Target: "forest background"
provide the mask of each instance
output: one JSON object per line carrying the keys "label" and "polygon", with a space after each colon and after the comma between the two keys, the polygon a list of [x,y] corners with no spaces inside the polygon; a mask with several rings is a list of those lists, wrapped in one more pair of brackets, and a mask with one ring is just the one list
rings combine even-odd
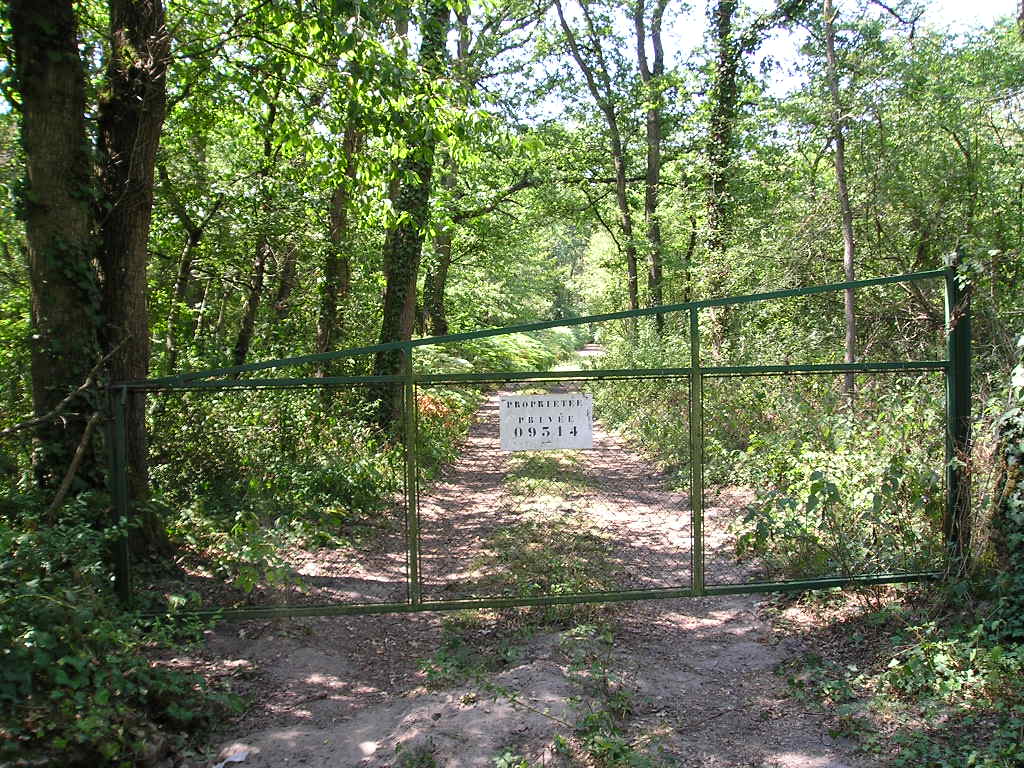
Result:
{"label": "forest background", "polygon": [[[931,25],[915,3],[785,1],[753,8],[734,0],[710,2],[701,44],[690,51],[669,40],[685,9],[672,0],[404,4],[334,0],[214,2],[10,0],[0,16],[4,110],[0,114],[0,396],[3,561],[0,565],[0,687],[5,747],[17,756],[54,748],[109,760],[130,759],[149,728],[187,729],[209,717],[210,691],[197,695],[190,680],[139,661],[133,651],[160,638],[173,643],[181,627],[123,614],[113,600],[110,550],[124,523],[109,519],[102,384],[430,335],[938,268],[956,252],[974,316],[974,449],[969,457],[977,519],[962,601],[984,606],[985,648],[1014,646],[1024,633],[1020,608],[1023,510],[1020,495],[1024,206],[1024,47],[1017,17],[956,36]],[[231,436],[259,407],[236,398],[195,402],[136,394],[127,408],[129,487],[138,521],[128,532],[137,561],[165,562],[190,547],[218,554],[240,583],[267,576],[281,538],[318,535],[293,521],[269,535],[258,508],[269,498],[319,510],[326,484],[339,502],[326,521],[345,535],[394,491],[393,406],[297,396],[286,406],[292,419],[333,435],[329,476],[275,450],[281,438],[268,429],[256,443]],[[750,314],[719,312],[710,319],[708,355],[724,364],[913,358],[941,347],[945,330],[941,291],[909,287],[858,294],[812,315],[795,305]],[[808,499],[815,461],[792,432],[769,449],[758,424],[807,426],[779,400],[757,404],[738,391],[728,407],[742,416],[709,437],[713,452],[750,468],[746,479]],[[516,370],[548,366],[585,337],[551,332],[472,342],[421,355],[424,370]],[[658,315],[648,323],[601,331],[610,366],[656,365],[676,361],[686,333]],[[422,437],[435,465],[451,458],[477,401],[441,393]],[[401,359],[385,354],[308,366],[318,376],[396,372]],[[763,52],[766,41],[786,31],[802,43],[788,70]],[[921,473],[900,480],[903,495],[927,496],[934,476]],[[239,481],[258,462],[269,468],[263,496]],[[629,426],[657,452],[657,425]],[[850,377],[834,393],[850,402],[864,385]],[[943,395],[932,390],[903,407],[924,411]],[[239,551],[271,565],[255,575],[244,570]],[[876,439],[893,439],[879,412]],[[799,553],[774,551],[781,568]]]}

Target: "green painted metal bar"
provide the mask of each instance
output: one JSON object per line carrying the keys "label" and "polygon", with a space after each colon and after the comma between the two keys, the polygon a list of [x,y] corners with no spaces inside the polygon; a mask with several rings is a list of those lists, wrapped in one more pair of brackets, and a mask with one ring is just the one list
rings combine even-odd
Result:
{"label": "green painted metal bar", "polygon": [[690,498],[692,539],[691,560],[692,587],[694,595],[699,596],[704,594],[704,537],[703,528],[704,472],[703,419],[703,376],[700,366],[700,341],[698,309],[693,307],[690,311],[690,359],[692,372],[689,379],[689,444],[691,475]]}
{"label": "green painted metal bar", "polygon": [[[523,381],[598,380],[670,378],[688,376],[693,372],[688,366],[644,369],[595,369],[560,371],[522,371],[499,373],[417,374],[412,378],[421,386],[455,383],[503,383]],[[409,378],[404,375],[369,376],[323,378],[315,377],[300,378],[236,379],[217,379],[156,385],[146,382],[131,383],[120,386],[133,391],[198,391],[228,389],[298,389],[312,387],[347,386],[387,383],[405,383]],[[932,361],[899,361],[774,365],[722,366],[702,368],[703,376],[746,376],[788,374],[819,374],[853,372],[869,373],[931,371],[945,371],[949,366],[948,360]]]}
{"label": "green painted metal bar", "polygon": [[[232,608],[176,612],[174,616],[236,620],[306,616],[394,614],[432,611],[439,612],[443,611],[618,602],[696,597],[693,589],[679,588],[601,592],[526,598],[477,598],[442,601],[423,601],[415,605],[407,602],[330,604],[315,605]],[[744,584],[705,586],[704,595],[712,595],[802,591],[858,585],[909,583],[940,579],[945,575],[941,572],[914,572],[910,573],[826,578],[780,582],[760,582]],[[149,613],[144,615],[156,616],[165,614]]]}
{"label": "green painted metal bar", "polygon": [[[552,596],[513,598],[475,598],[445,601],[423,601],[416,605],[407,602],[395,603],[330,604],[301,606],[275,606],[248,608],[226,608],[206,610],[176,612],[175,616],[187,617],[218,618],[236,620],[264,618],[333,615],[363,615],[480,609],[620,602],[636,600],[665,599],[692,597],[692,590],[685,588],[666,588],[655,590],[639,590],[615,592],[599,592]],[[152,613],[144,615],[158,616],[163,614]]]}
{"label": "green painted metal bar", "polygon": [[971,332],[970,289],[961,287],[957,276],[960,254],[956,254],[946,272],[945,291],[945,317],[947,333],[947,347],[950,364],[946,380],[946,464],[947,501],[944,525],[953,572],[961,572],[966,566],[969,555],[971,534],[970,517],[970,480],[965,463],[970,451]]}
{"label": "green painted metal bar", "polygon": [[[549,380],[604,379],[667,378],[688,376],[693,372],[689,366],[645,369],[593,369],[545,372],[514,372],[499,374],[430,374],[417,376],[417,382],[423,385],[451,383],[502,383],[529,380]],[[810,373],[841,373],[852,371],[863,373],[901,371],[944,371],[948,366],[947,360],[933,361],[900,361],[775,365],[723,366],[700,368],[703,376],[793,374]]]}
{"label": "green painted metal bar", "polygon": [[821,374],[853,372],[864,373],[945,371],[950,364],[945,359],[935,361],[894,361],[876,362],[777,365],[727,366],[703,367],[702,372],[705,377],[727,377],[731,376],[748,377],[765,375],[806,374]]}
{"label": "green painted metal bar", "polygon": [[943,579],[944,572],[930,571],[892,574],[879,574],[859,576],[837,577],[779,582],[756,582],[743,584],[715,585],[706,586],[704,594],[711,595],[748,594],[758,593],[803,591],[861,585],[871,585],[920,582]]}
{"label": "green painted metal bar", "polygon": [[416,388],[412,363],[412,350],[408,349],[405,353],[404,360],[406,379],[403,386],[406,472],[406,517],[408,578],[407,591],[409,603],[413,605],[419,605],[421,601],[421,583],[419,567],[419,546],[420,542],[418,506],[417,419]]}
{"label": "green painted metal bar", "polygon": [[[111,393],[110,402],[112,413],[112,421],[108,430],[108,439],[110,467],[110,488],[113,517],[119,524],[126,527],[129,520],[129,508],[126,451],[125,412],[128,392],[126,388],[118,388]],[[130,549],[126,530],[124,536],[117,539],[114,545],[114,568],[115,590],[121,603],[126,606],[130,606],[133,595]]]}
{"label": "green painted metal bar", "polygon": [[814,295],[845,290],[945,277],[945,270],[933,270],[902,275],[758,293],[734,297],[726,297],[558,320],[544,321],[476,331],[351,348],[332,352],[292,357],[228,367],[213,368],[166,377],[146,380],[150,384],[163,384],[307,364],[391,350],[443,344],[502,335],[639,317],[688,311],[692,309],[746,304],[769,300]]}
{"label": "green painted metal bar", "polygon": [[133,382],[121,385],[129,390],[154,392],[163,391],[195,391],[225,389],[296,389],[310,387],[322,387],[376,384],[391,382],[404,383],[408,378],[404,375],[368,375],[345,377],[292,377],[249,379],[210,379],[182,382],[158,383],[147,381]]}

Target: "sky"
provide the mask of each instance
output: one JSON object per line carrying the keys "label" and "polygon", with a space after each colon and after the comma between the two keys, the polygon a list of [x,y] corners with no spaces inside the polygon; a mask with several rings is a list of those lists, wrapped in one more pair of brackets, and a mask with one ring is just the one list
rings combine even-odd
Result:
{"label": "sky", "polygon": [[[989,26],[999,17],[1016,15],[1018,0],[921,0],[926,9],[922,21],[929,26],[939,29],[946,29],[957,34],[966,34]],[[706,28],[706,10],[709,0],[691,0],[689,12],[678,19],[671,27],[671,33],[665,40],[667,57],[685,54],[702,43]],[[757,61],[767,55],[784,65],[787,60],[795,60],[800,38],[799,33],[783,33],[775,35],[763,43],[756,57]],[[770,90],[780,95],[796,85],[796,80],[784,76],[775,78],[775,84]],[[771,8],[778,0],[750,0],[749,7],[757,10]],[[853,4],[850,0],[835,0],[835,5],[839,13]]]}
{"label": "sky", "polygon": [[[1017,0],[923,0],[926,7],[924,19],[937,28],[948,28],[955,33],[964,33],[988,26],[1000,16],[1015,15],[1017,10]],[[672,47],[682,51],[689,50],[700,43],[705,30],[707,0],[692,0],[690,12],[672,29],[676,39],[672,41]],[[775,4],[775,0],[752,0],[750,6],[754,8],[768,8]],[[846,3],[842,0],[836,0],[835,5],[841,14]]]}

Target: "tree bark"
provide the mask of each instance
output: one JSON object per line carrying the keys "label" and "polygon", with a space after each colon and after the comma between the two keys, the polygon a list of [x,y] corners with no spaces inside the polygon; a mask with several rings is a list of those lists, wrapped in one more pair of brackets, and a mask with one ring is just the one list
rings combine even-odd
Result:
{"label": "tree bark", "polygon": [[[21,135],[26,158],[25,224],[28,247],[32,326],[31,365],[33,406],[36,417],[51,412],[70,391],[82,385],[98,357],[99,296],[93,261],[98,247],[93,235],[95,222],[90,200],[92,181],[84,118],[85,100],[84,72],[78,51],[77,28],[72,0],[11,0],[9,10],[14,52],[14,72],[21,97]],[[61,419],[45,422],[36,429],[35,477],[40,488],[56,489],[84,434],[94,404],[76,403]],[[80,479],[91,486],[101,483],[95,458],[90,454],[80,463]]]}
{"label": "tree bark", "polygon": [[713,13],[713,30],[716,52],[716,59],[710,99],[711,105],[708,146],[708,183],[707,202],[708,248],[713,258],[722,258],[728,242],[729,214],[731,208],[729,196],[729,179],[733,155],[733,133],[738,111],[738,74],[742,52],[735,38],[733,23],[738,5],[737,0],[718,0]]}
{"label": "tree bark", "polygon": [[[170,53],[162,0],[109,0],[110,18],[106,92],[99,105],[99,139],[105,210],[99,222],[103,244],[100,260],[103,282],[104,346],[108,351],[120,346],[111,363],[111,378],[119,382],[147,377],[150,353],[146,271],[148,260],[148,242],[154,194],[154,169],[166,108],[166,73]],[[128,398],[125,420],[129,494],[137,502],[148,497],[148,460],[144,393],[132,393]],[[168,544],[162,525],[149,513],[142,514],[143,526],[133,538],[133,549],[167,552]]]}
{"label": "tree bark", "polygon": [[[429,200],[437,140],[436,132],[423,125],[424,130],[417,138],[417,147],[402,162],[399,177],[404,180],[398,193],[395,205],[398,221],[387,233],[383,251],[383,258],[386,281],[380,337],[380,343],[411,340],[416,304],[416,287],[424,235],[430,216]],[[426,7],[421,33],[420,63],[427,78],[440,74],[450,17],[450,9],[446,0],[431,0]],[[378,422],[387,429],[396,424],[402,412],[401,387],[386,385],[371,394],[380,400]],[[393,375],[403,371],[405,356],[399,349],[376,353],[373,370],[374,375]]]}
{"label": "tree bark", "polygon": [[[638,61],[642,81],[645,86],[648,105],[646,112],[646,140],[647,146],[645,188],[645,217],[648,259],[648,285],[650,306],[659,306],[664,303],[663,292],[663,261],[661,232],[657,209],[661,169],[662,120],[661,115],[661,79],[664,74],[664,53],[661,35],[663,16],[669,0],[656,0],[652,13],[650,35],[653,53],[653,65],[649,64],[646,50],[647,38],[645,27],[645,0],[637,0],[634,15]],[[658,334],[662,333],[664,328],[664,316],[658,313],[655,317]]]}
{"label": "tree bark", "polygon": [[[459,221],[458,214],[453,214],[453,225],[440,223],[433,244],[437,261],[426,273],[424,283],[423,314],[428,331],[432,336],[443,336],[449,333],[445,296],[452,259],[452,249],[454,237],[454,222]],[[468,6],[454,9],[458,34],[455,59],[453,69],[465,90],[476,88],[477,82],[470,65],[470,49],[472,42]],[[458,163],[451,153],[445,153],[443,160],[444,172],[441,178],[441,184],[448,198],[451,199],[457,184]],[[462,213],[462,221],[479,214],[475,211]]]}
{"label": "tree bark", "polygon": [[[344,179],[335,189],[331,198],[329,214],[329,245],[324,257],[324,281],[321,287],[316,346],[316,353],[325,353],[333,350],[344,325],[344,316],[339,317],[339,309],[346,301],[351,289],[351,266],[348,218],[350,201],[355,188],[358,169],[357,158],[362,136],[354,120],[349,119],[343,139],[343,151],[345,159]],[[318,369],[318,376],[329,375],[330,363],[321,363]]]}
{"label": "tree bark", "polygon": [[279,89],[274,92],[268,104],[267,118],[262,127],[263,133],[263,163],[259,171],[260,191],[258,202],[258,216],[264,229],[257,242],[253,263],[253,270],[248,286],[245,307],[232,355],[233,365],[238,366],[245,364],[255,332],[255,327],[264,288],[266,264],[273,251],[269,233],[265,230],[269,225],[267,218],[270,207],[270,196],[266,186],[267,179],[271,172],[276,151],[273,139],[273,129],[278,112],[276,100],[279,95]]}
{"label": "tree bark", "polygon": [[165,353],[163,368],[166,376],[175,370],[178,355],[177,334],[178,317],[181,306],[185,304],[190,285],[196,250],[205,234],[207,224],[223,204],[223,196],[218,198],[209,212],[202,220],[197,222],[190,214],[174,188],[165,165],[160,165],[157,170],[163,189],[171,208],[185,232],[186,238],[183,246],[166,320]]}
{"label": "tree bark", "polygon": [[234,366],[244,365],[248,355],[255,329],[255,323],[261,301],[264,284],[266,262],[271,252],[269,238],[264,234],[258,242],[254,260],[253,273],[247,294],[245,308],[233,352],[232,361]]}
{"label": "tree bark", "polygon": [[441,336],[449,334],[449,328],[445,300],[445,295],[452,254],[453,234],[451,229],[446,227],[437,234],[434,240],[434,248],[437,261],[427,276],[425,283],[424,309],[427,317],[429,334],[433,336]]}
{"label": "tree bark", "polygon": [[708,189],[706,202],[708,222],[708,247],[713,256],[722,257],[728,244],[731,227],[732,200],[729,189],[734,152],[734,132],[738,114],[740,88],[739,83],[743,57],[756,49],[765,34],[777,25],[792,20],[808,6],[808,0],[781,0],[775,8],[757,17],[740,31],[734,28],[739,0],[718,0],[712,13],[712,31],[716,54],[715,66],[710,96],[711,110],[707,148],[708,164]]}
{"label": "tree bark", "polygon": [[290,309],[289,301],[297,283],[297,264],[299,251],[297,247],[292,247],[285,254],[278,279],[278,283],[272,304],[276,321],[280,322],[286,318]]}
{"label": "tree bark", "polygon": [[[837,64],[835,49],[835,31],[834,22],[836,14],[831,0],[824,0],[824,26],[826,50],[826,74],[832,105],[832,131],[834,147],[834,162],[844,247],[843,263],[845,281],[855,281],[855,248],[852,207],[850,202],[845,162],[845,138],[843,110],[839,90]],[[850,287],[844,291],[844,317],[845,329],[844,362],[853,363],[856,359],[856,331],[854,290]],[[853,372],[847,372],[844,377],[844,393],[852,398],[855,390],[855,377]]]}

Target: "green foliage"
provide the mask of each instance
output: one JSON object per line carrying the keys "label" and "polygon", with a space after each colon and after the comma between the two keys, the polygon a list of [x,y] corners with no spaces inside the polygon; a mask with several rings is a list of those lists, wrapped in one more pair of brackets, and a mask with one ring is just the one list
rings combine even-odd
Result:
{"label": "green foliage", "polygon": [[[985,623],[945,626],[930,622],[887,633],[874,658],[864,668],[841,657],[825,660],[814,656],[790,666],[787,674],[795,695],[817,701],[834,713],[836,733],[855,739],[863,750],[893,766],[984,766],[988,768],[1011,768],[1024,759],[1024,675],[1024,648],[994,643]],[[886,615],[876,613],[865,616],[864,621],[887,623]]]}
{"label": "green foliage", "polygon": [[234,698],[209,690],[197,676],[147,662],[146,655],[158,646],[184,642],[201,628],[141,620],[123,612],[113,599],[110,575],[104,560],[114,539],[124,532],[114,527],[98,533],[92,523],[106,502],[100,498],[78,496],[58,525],[42,521],[33,499],[6,497],[7,514],[0,516],[0,545],[6,553],[0,567],[0,759],[60,758],[64,764],[94,763],[129,766],[152,757],[152,750],[166,741],[164,733],[181,734],[208,726],[225,707],[235,706]]}
{"label": "green foliage", "polygon": [[[583,388],[594,396],[595,409],[605,427],[622,432],[651,460],[661,466],[673,476],[672,484],[680,488],[686,487],[689,481],[690,454],[689,392],[686,380],[653,379],[589,382]],[[616,355],[609,361],[607,355],[601,361],[602,366],[614,367],[631,365],[636,362]]]}
{"label": "green foliage", "polygon": [[524,758],[511,750],[507,750],[494,759],[494,768],[531,768],[530,763]]}
{"label": "green foliage", "polygon": [[1008,407],[998,418],[995,425],[997,440],[996,460],[999,464],[996,492],[992,512],[998,538],[998,546],[1004,567],[998,583],[999,601],[995,612],[994,629],[1000,637],[1018,643],[1024,643],[1024,335],[1017,341],[1018,362],[1012,371],[1008,389]]}
{"label": "green foliage", "polygon": [[395,768],[439,768],[435,755],[435,747],[431,741],[426,743],[418,743],[410,745],[400,744],[396,747],[396,753]]}
{"label": "green foliage", "polygon": [[510,371],[544,371],[571,354],[580,346],[585,332],[575,327],[548,329],[526,333],[517,333],[462,341],[453,346],[433,346],[417,348],[414,355],[414,361],[417,372],[424,374],[474,372],[496,373]]}
{"label": "green foliage", "polygon": [[[206,561],[211,571],[248,594],[259,582],[277,586],[295,581],[281,554],[290,545],[347,546],[375,533],[368,524],[400,485],[402,461],[401,447],[390,441],[362,416],[369,409],[357,392],[345,390],[330,394],[327,409],[319,391],[235,392],[229,391],[158,396],[152,420],[154,461],[150,465],[155,498],[161,506],[170,537],[192,557]],[[434,430],[426,438],[440,439]]]}
{"label": "green foliage", "polygon": [[[811,469],[805,481],[795,482],[784,489],[758,493],[757,500],[733,529],[737,536],[737,554],[741,557],[756,556],[762,558],[770,573],[790,577],[835,574],[847,576],[861,573],[928,570],[940,564],[944,546],[940,535],[945,503],[942,479],[935,470],[911,465],[903,456],[896,456],[882,470],[880,478],[851,471],[841,477],[849,485],[842,489],[820,470]],[[865,488],[857,482],[869,482],[869,493],[856,493]],[[808,461],[804,466],[809,469],[817,465]]]}

